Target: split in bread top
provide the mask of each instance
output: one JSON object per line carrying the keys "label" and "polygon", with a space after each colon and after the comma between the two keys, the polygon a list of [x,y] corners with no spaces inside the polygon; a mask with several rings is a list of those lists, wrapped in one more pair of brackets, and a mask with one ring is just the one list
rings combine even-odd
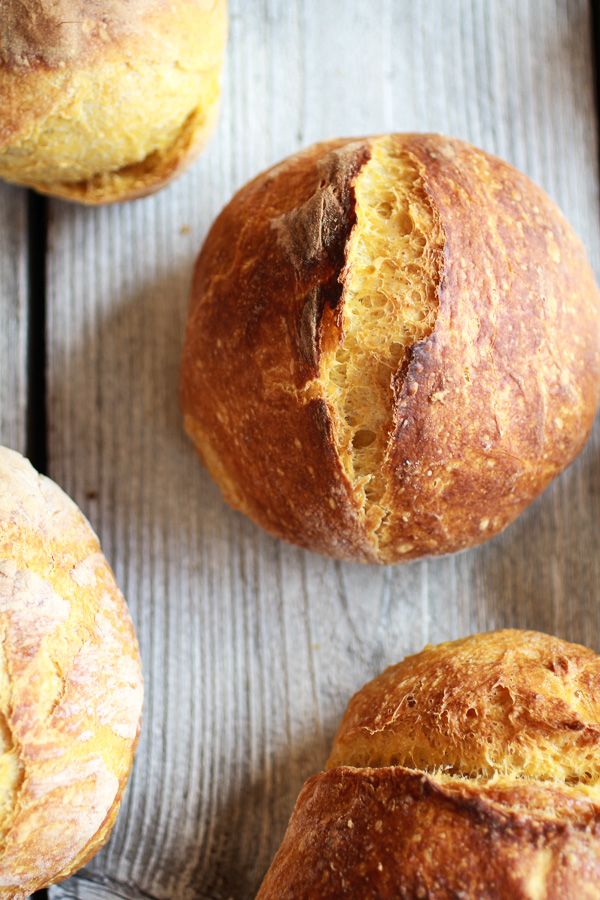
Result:
{"label": "split in bread top", "polygon": [[302,790],[282,844],[259,892],[259,900],[307,900],[311,898],[428,898],[434,900],[489,898],[527,900],[600,897],[600,657],[589,649],[538,633],[509,630],[479,635],[424,650],[387,670],[353,697],[336,736],[326,772],[309,779]]}
{"label": "split in bread top", "polygon": [[190,305],[182,369],[182,400],[186,429],[228,501],[275,535],[320,552],[348,560],[389,563],[461,550],[488,539],[509,524],[579,452],[591,428],[600,392],[600,295],[580,241],[548,197],[513,167],[465,143],[435,135],[411,134],[318,143],[255,178],[230,201],[214,224],[198,258]]}

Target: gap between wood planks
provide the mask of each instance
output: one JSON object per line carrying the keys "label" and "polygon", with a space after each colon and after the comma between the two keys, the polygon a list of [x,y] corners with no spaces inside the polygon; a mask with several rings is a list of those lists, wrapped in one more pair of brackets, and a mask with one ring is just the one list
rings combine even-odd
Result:
{"label": "gap between wood planks", "polygon": [[27,357],[27,375],[26,454],[35,468],[42,473],[47,474],[47,421],[46,394],[47,390],[46,377],[46,265],[48,200],[41,196],[29,191],[28,202],[28,289],[29,323]]}
{"label": "gap between wood planks", "polygon": [[[28,204],[28,294],[29,314],[26,454],[36,469],[46,475],[48,464],[47,397],[46,362],[46,265],[47,245],[48,199],[29,191]],[[598,113],[597,120],[600,124],[600,3],[590,0],[592,28],[592,56],[594,68],[595,96]],[[34,900],[47,900],[47,891],[43,890],[33,895]]]}
{"label": "gap between wood planks", "polygon": [[591,12],[592,36],[592,61],[594,72],[595,96],[597,114],[597,123],[600,134],[600,4],[595,0],[590,0]]}

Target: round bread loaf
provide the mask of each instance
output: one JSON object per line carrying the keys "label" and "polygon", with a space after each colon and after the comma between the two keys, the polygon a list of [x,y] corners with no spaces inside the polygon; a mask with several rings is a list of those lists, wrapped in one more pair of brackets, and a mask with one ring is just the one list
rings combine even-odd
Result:
{"label": "round bread loaf", "polygon": [[507,630],[431,647],[384,672],[352,698],[336,738],[326,772],[308,780],[299,797],[282,844],[257,896],[262,900],[303,900],[307,898],[427,898],[431,900],[556,900],[600,897],[600,658],[592,650],[539,633]]}
{"label": "round bread loaf", "polygon": [[27,460],[11,450],[0,448],[0,897],[18,900],[75,872],[105,843],[113,825],[130,770],[139,731],[142,700],[142,683],[138,647],[125,603],[89,524],[72,501],[50,480],[37,474]]}
{"label": "round bread loaf", "polygon": [[201,149],[215,126],[227,24],[226,0],[37,0],[3,0],[0,38],[0,177],[44,192],[91,205],[142,196],[161,187],[185,167]]}
{"label": "round bread loaf", "polygon": [[182,400],[186,428],[228,501],[276,536],[342,559],[386,563],[460,550],[486,540],[510,523],[580,451],[592,424],[600,390],[600,296],[580,241],[547,196],[514,168],[466,144],[436,135],[396,135],[319,144],[286,160],[245,186],[220,214],[197,260],[182,368]]}

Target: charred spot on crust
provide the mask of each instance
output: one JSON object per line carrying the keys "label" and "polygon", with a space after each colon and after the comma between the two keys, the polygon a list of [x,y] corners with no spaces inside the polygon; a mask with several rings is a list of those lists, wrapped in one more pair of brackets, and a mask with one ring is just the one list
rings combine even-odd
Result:
{"label": "charred spot on crust", "polygon": [[355,180],[370,157],[370,147],[363,142],[332,151],[318,163],[315,190],[302,205],[272,222],[279,241],[285,244],[287,255],[299,279],[308,286],[298,322],[294,341],[310,377],[317,375],[322,348],[321,341],[323,318],[326,307],[335,311],[342,299],[343,287],[340,278],[344,268],[347,242],[356,222]]}

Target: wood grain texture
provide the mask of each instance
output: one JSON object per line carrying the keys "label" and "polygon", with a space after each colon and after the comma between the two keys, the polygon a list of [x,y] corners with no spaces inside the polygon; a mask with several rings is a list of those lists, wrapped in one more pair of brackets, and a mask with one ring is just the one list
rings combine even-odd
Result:
{"label": "wood grain texture", "polygon": [[25,450],[27,426],[27,374],[28,308],[28,269],[27,196],[25,191],[5,185],[0,185],[0,444],[6,445],[21,452]]}
{"label": "wood grain texture", "polygon": [[423,644],[507,624],[546,630],[600,649],[598,590],[600,575],[600,429],[580,459],[505,535],[480,549],[450,558],[382,569],[335,563],[278,543],[225,507],[182,433],[177,396],[178,367],[192,264],[212,219],[236,188],[262,168],[315,139],[390,130],[436,130],[472,141],[525,170],[557,200],[586,243],[597,273],[600,269],[596,122],[593,95],[589,7],[585,0],[458,0],[345,2],[332,0],[234,0],[222,116],[217,137],[190,173],[158,197],[96,212],[52,203],[48,279],[50,471],[89,514],[129,601],[142,645],[147,687],[145,727],[131,786],[111,844],[81,875],[50,892],[53,900],[110,898],[251,898],[280,839],[302,780],[322,766],[347,699],[366,679]]}

